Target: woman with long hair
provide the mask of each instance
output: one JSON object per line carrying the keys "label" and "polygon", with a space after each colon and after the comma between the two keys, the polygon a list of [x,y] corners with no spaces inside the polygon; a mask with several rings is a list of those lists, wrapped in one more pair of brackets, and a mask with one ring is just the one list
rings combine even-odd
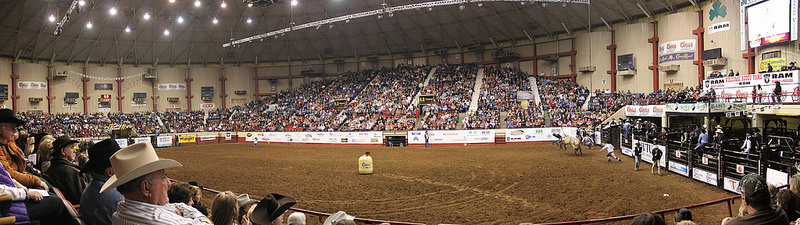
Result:
{"label": "woman with long hair", "polygon": [[211,217],[212,222],[216,225],[235,225],[238,214],[238,209],[236,196],[230,191],[226,191],[218,194],[214,200],[212,204]]}

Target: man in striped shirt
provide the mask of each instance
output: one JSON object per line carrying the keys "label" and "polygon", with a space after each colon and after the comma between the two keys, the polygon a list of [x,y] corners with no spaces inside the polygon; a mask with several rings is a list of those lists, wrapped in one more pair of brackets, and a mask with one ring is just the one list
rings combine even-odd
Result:
{"label": "man in striped shirt", "polygon": [[150,142],[144,142],[135,144],[120,150],[112,156],[110,160],[115,173],[103,186],[100,191],[101,193],[115,187],[126,198],[117,205],[118,211],[112,215],[112,224],[126,225],[143,224],[159,224],[172,225],[195,224],[211,224],[211,221],[196,209],[183,203],[169,203],[167,192],[171,183],[164,169],[182,166],[179,162],[169,159],[159,159]]}

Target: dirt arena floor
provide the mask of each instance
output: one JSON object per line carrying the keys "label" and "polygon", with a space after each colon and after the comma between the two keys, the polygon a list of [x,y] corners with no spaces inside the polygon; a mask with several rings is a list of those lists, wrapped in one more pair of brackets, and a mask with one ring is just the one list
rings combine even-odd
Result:
{"label": "dirt arena floor", "polygon": [[[683,206],[723,198],[733,194],[664,170],[662,176],[650,175],[650,164],[642,163],[641,171],[634,171],[633,159],[622,155],[622,162],[607,162],[605,154],[596,147],[592,150],[584,149],[584,155],[575,156],[571,150],[558,150],[551,144],[519,144],[515,145],[410,147],[289,145],[259,143],[258,148],[242,143],[238,144],[208,144],[158,149],[159,157],[174,159],[182,163],[184,167],[167,170],[171,178],[184,181],[194,180],[209,188],[237,193],[247,193],[260,199],[267,192],[279,193],[296,198],[298,208],[330,213],[341,210],[360,218],[435,224],[508,224],[553,222],[600,218],[632,214]],[[715,206],[693,209],[695,221],[701,224],[718,224],[727,214],[727,204],[723,203]],[[366,149],[372,152],[375,174],[359,176],[357,159]],[[210,207],[214,194],[205,193],[203,202]],[[308,217],[308,224],[320,224],[324,218]],[[668,224],[674,224],[671,214],[666,216]],[[612,224],[630,224],[629,220]],[[733,206],[738,209],[740,200]]]}

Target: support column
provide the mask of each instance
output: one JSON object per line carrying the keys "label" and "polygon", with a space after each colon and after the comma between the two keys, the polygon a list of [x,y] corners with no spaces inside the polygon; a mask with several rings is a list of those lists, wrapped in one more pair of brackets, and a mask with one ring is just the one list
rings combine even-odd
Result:
{"label": "support column", "polygon": [[653,22],[653,28],[654,30],[652,38],[648,39],[648,42],[651,43],[652,49],[652,65],[647,67],[652,71],[653,81],[653,87],[652,92],[655,92],[659,90],[659,77],[658,70],[659,72],[658,57],[658,44],[659,40],[658,31],[658,21]]}
{"label": "support column", "polygon": [[703,84],[703,80],[705,79],[703,62],[702,61],[702,54],[704,47],[704,38],[703,38],[705,30],[703,26],[703,12],[701,9],[698,13],[698,21],[699,27],[691,32],[697,36],[697,45],[698,43],[697,49],[696,60],[692,63],[698,66],[698,84]]}
{"label": "support column", "polygon": [[222,109],[226,109],[226,99],[227,95],[225,89],[226,85],[225,85],[227,78],[226,76],[225,78],[225,69],[223,68],[221,68],[221,76],[219,79],[219,80],[221,83],[221,92],[220,96],[222,101]]}
{"label": "support column", "polygon": [[157,80],[159,79],[155,78],[157,79],[151,79],[152,85],[152,93],[151,98],[153,101],[153,112],[157,112],[158,103],[157,105],[158,99],[161,97],[158,95],[157,88]]}
{"label": "support column", "polygon": [[257,100],[259,96],[259,81],[258,77],[257,68],[253,68],[253,72],[254,72],[253,78],[255,86],[255,90],[253,94],[253,95]]}
{"label": "support column", "polygon": [[615,43],[615,31],[611,29],[611,44],[607,46],[606,45],[606,49],[610,51],[610,58],[611,70],[607,71],[606,73],[610,75],[611,92],[614,93],[617,91],[616,84],[617,65],[616,64],[616,52],[617,46]]}
{"label": "support column", "polygon": [[[48,73],[46,78],[47,82],[47,94],[46,98],[48,102],[47,105],[47,112],[45,113],[52,113],[51,109],[55,96],[52,95],[52,89],[53,71],[52,66],[48,66]],[[13,85],[13,86],[15,90],[16,85]]]}
{"label": "support column", "polygon": [[[88,101],[90,97],[86,95],[88,95],[88,84],[89,78],[83,77],[81,79],[83,86],[83,95],[81,98],[83,101],[83,109],[84,114],[88,114]],[[83,67],[83,74],[87,74],[87,67]]]}
{"label": "support column", "polygon": [[534,76],[538,76],[539,72],[538,71],[538,59],[537,44],[534,43],[534,47],[533,62],[533,70]]}
{"label": "support column", "polygon": [[[570,55],[571,59],[571,64],[568,66],[570,66],[571,74],[576,75],[577,75],[576,70],[576,56],[577,52],[575,49],[575,38],[572,38],[572,54]],[[571,77],[572,82],[576,82],[576,77],[578,76],[572,76],[572,79]]]}
{"label": "support column", "polygon": [[756,73],[755,68],[755,53],[748,45],[747,50],[748,50],[747,53],[743,53],[741,57],[747,59],[747,62],[748,74],[752,74]]}
{"label": "support column", "polygon": [[12,101],[12,109],[14,113],[17,113],[17,101],[20,97],[17,92],[17,81],[19,78],[18,72],[18,68],[19,64],[15,62],[11,64],[12,69],[10,77],[11,77],[12,82],[11,87],[12,85],[12,93],[11,97]]}
{"label": "support column", "polygon": [[[118,112],[122,113],[123,112],[122,107],[124,97],[125,98],[122,94],[122,84],[124,80],[125,79],[120,79],[116,80],[117,84],[117,95],[116,99],[118,100]],[[117,78],[122,77],[121,68],[118,68],[117,70],[118,76],[119,77]]]}
{"label": "support column", "polygon": [[186,89],[187,95],[185,96],[187,100],[187,110],[190,111],[192,110],[192,104],[191,99],[195,96],[191,95],[191,82],[194,80],[190,77],[191,75],[191,68],[187,68],[186,71],[186,79],[185,77],[186,85]]}

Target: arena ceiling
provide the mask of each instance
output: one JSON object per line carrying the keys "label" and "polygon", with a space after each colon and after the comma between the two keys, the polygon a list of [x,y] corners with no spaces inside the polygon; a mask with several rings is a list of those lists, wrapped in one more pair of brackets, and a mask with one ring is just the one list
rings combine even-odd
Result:
{"label": "arena ceiling", "polygon": [[[224,9],[220,0],[87,0],[80,13],[73,12],[59,36],[53,35],[58,23],[72,4],[72,0],[3,0],[0,9],[0,56],[42,62],[83,63],[148,65],[231,64],[329,59],[386,55],[398,56],[421,52],[433,52],[444,49],[466,49],[477,46],[494,49],[496,43],[551,37],[561,34],[606,26],[603,20],[611,24],[631,22],[648,14],[653,15],[699,4],[701,0],[592,0],[590,4],[575,3],[561,4],[557,0],[544,4],[539,0],[531,1],[468,2],[464,4],[393,12],[391,16],[371,16],[299,30],[226,48],[222,45],[236,40],[289,27],[292,21],[297,25],[382,8],[383,0],[299,0],[297,5],[291,7],[290,0],[277,0],[267,7],[250,7],[241,0],[227,0]],[[435,1],[384,0],[387,6],[398,6]],[[118,11],[114,16],[110,12],[112,6]]]}

